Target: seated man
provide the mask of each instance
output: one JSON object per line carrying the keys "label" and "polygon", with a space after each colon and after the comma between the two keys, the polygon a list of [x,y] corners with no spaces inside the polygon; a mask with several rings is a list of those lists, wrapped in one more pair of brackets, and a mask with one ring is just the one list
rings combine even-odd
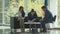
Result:
{"label": "seated man", "polygon": [[47,30],[46,26],[45,25],[45,24],[53,21],[53,17],[51,13],[47,8],[46,10],[46,6],[43,6],[42,9],[44,13],[44,17],[42,21],[40,22],[41,24],[41,29],[42,27],[41,32],[46,32]]}

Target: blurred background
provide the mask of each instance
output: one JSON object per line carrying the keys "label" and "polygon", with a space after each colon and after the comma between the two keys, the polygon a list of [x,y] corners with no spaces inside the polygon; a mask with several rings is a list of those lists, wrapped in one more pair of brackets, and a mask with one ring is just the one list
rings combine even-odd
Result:
{"label": "blurred background", "polygon": [[[1,3],[0,8],[0,13],[1,17],[0,15],[1,19],[0,17],[1,20],[0,21],[1,23],[4,22],[4,24],[9,24],[10,22],[10,16],[11,16],[17,13],[20,6],[23,6],[26,14],[25,16],[27,16],[27,15],[33,7],[37,13],[37,14],[39,17],[43,15],[42,14],[41,6],[45,5],[44,4],[44,0],[38,0],[40,1],[36,0],[3,0],[5,1],[0,0],[0,5]],[[4,17],[3,18],[3,16],[4,16]],[[2,22],[2,20],[3,20],[3,21]]]}

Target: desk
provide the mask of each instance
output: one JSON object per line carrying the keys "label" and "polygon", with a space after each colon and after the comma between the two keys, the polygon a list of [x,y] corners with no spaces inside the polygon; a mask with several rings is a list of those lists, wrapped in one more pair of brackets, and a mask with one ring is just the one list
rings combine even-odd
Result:
{"label": "desk", "polygon": [[26,22],[23,24],[40,24],[40,22]]}

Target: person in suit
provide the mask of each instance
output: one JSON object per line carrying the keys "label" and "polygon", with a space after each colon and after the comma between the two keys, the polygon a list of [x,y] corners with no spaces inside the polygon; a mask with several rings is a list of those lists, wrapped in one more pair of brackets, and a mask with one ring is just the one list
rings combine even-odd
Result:
{"label": "person in suit", "polygon": [[44,17],[41,22],[41,29],[42,27],[41,32],[47,32],[47,28],[46,28],[45,24],[53,21],[53,17],[51,12],[47,9],[46,10],[46,6],[43,6],[41,7],[44,13]]}
{"label": "person in suit", "polygon": [[[34,10],[33,8],[31,11],[31,12],[28,13],[28,22],[36,22],[37,21],[37,17],[38,17],[35,11]],[[33,32],[37,31],[36,26],[37,25],[30,25],[32,28],[32,32]],[[30,30],[31,30],[31,29],[30,28]]]}
{"label": "person in suit", "polygon": [[35,11],[34,10],[33,8],[31,11],[31,12],[28,13],[28,21],[32,21],[32,22],[36,21],[37,16],[38,17]]}

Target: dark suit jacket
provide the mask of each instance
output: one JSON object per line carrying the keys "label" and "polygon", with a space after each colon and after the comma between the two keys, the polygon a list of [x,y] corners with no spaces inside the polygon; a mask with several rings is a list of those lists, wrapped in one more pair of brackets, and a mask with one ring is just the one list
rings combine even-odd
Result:
{"label": "dark suit jacket", "polygon": [[52,22],[53,21],[53,17],[50,11],[49,10],[45,10],[47,11],[43,11],[45,12],[45,16],[43,20],[48,23],[48,22]]}
{"label": "dark suit jacket", "polygon": [[25,12],[22,12],[22,17],[25,17]]}
{"label": "dark suit jacket", "polygon": [[37,14],[36,13],[33,15],[32,16],[31,11],[28,15],[28,20],[36,19],[37,18]]}

